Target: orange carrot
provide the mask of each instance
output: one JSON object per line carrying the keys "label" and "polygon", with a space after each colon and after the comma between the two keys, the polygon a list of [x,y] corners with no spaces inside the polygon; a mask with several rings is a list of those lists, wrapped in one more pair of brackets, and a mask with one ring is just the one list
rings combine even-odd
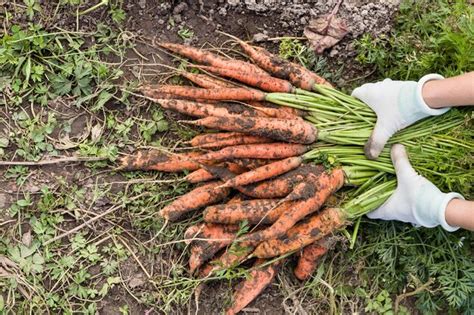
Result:
{"label": "orange carrot", "polygon": [[256,110],[250,107],[235,103],[227,104],[213,104],[190,101],[186,100],[170,99],[156,99],[155,102],[160,104],[164,108],[172,110],[191,116],[196,117],[219,116],[225,117],[232,116],[248,116],[252,117],[255,116],[266,117],[266,114]]}
{"label": "orange carrot", "polygon": [[[194,241],[191,247],[191,254],[189,260],[190,272],[192,273],[204,263],[211,258],[221,249],[232,243],[236,236],[237,231],[240,229],[238,225],[207,224],[206,222],[200,230],[201,232],[194,237],[200,239]],[[204,238],[207,240],[202,240]]]}
{"label": "orange carrot", "polygon": [[176,85],[145,85],[140,88],[140,91],[146,96],[155,99],[173,96],[175,98],[184,98],[194,100],[198,99],[205,100],[226,100],[243,101],[252,100],[261,101],[265,99],[266,93],[255,89],[241,87],[229,88],[205,89],[193,87]]}
{"label": "orange carrot", "polygon": [[189,142],[192,146],[201,148],[206,149],[211,149],[243,144],[249,144],[270,143],[274,141],[272,139],[258,136],[254,136],[236,132],[225,132],[221,133],[210,133],[196,136]]}
{"label": "orange carrot", "polygon": [[300,166],[303,161],[302,157],[292,157],[277,161],[241,174],[225,182],[221,187],[232,187],[243,186],[257,182],[272,178],[285,173]]}
{"label": "orange carrot", "polygon": [[223,183],[219,181],[212,182],[199,187],[183,195],[161,210],[159,215],[170,221],[175,221],[186,213],[217,202],[225,198],[230,193],[230,189],[226,188],[219,189],[215,188]]}
{"label": "orange carrot", "polygon": [[267,159],[280,159],[294,156],[298,156],[306,152],[310,147],[300,144],[278,143],[271,143],[269,144],[254,144],[230,146],[217,151],[209,152],[203,155],[198,158],[199,161],[221,161],[246,158]]}
{"label": "orange carrot", "polygon": [[317,266],[318,260],[327,253],[328,247],[324,242],[320,241],[309,245],[304,248],[299,256],[297,265],[294,270],[295,275],[300,281],[306,280],[312,275],[315,270]]}
{"label": "orange carrot", "polygon": [[206,66],[198,66],[198,68],[208,71],[221,76],[231,78],[251,86],[265,91],[272,92],[292,93],[294,91],[294,87],[288,81],[272,77],[268,75],[262,75],[254,74],[242,71],[221,68]]}
{"label": "orange carrot", "polygon": [[316,193],[308,199],[297,202],[294,207],[290,211],[283,213],[281,217],[270,227],[264,230],[244,236],[244,240],[251,240],[260,242],[280,237],[300,220],[306,216],[318,210],[330,195],[339,189],[344,183],[344,172],[340,169],[334,169],[330,174],[324,173],[321,174],[317,177],[313,175],[307,179],[312,180],[316,186]]}
{"label": "orange carrot", "polygon": [[249,159],[245,158],[247,159],[233,159],[232,162],[237,164],[248,169],[254,169],[265,165],[270,163],[273,160],[263,159]]}
{"label": "orange carrot", "polygon": [[124,170],[153,170],[165,172],[174,172],[188,170],[195,170],[199,168],[199,164],[191,160],[203,154],[198,152],[193,152],[185,154],[167,154],[157,150],[142,150],[130,155],[123,157],[119,159],[119,169]]}
{"label": "orange carrot", "polygon": [[[216,178],[216,176],[207,170],[203,168],[201,168],[189,174],[185,177],[186,181],[187,181],[191,183],[197,183],[211,180]],[[243,173],[248,170],[238,164],[229,162],[226,162],[220,165],[221,166],[226,167],[229,171],[235,174],[239,174]]]}
{"label": "orange carrot", "polygon": [[190,124],[214,129],[248,133],[254,135],[261,136],[277,140],[294,143],[311,144],[317,139],[317,129],[311,124],[302,120],[293,120],[258,117],[237,117],[233,116],[225,117],[218,117],[208,116],[208,117],[188,122]]}
{"label": "orange carrot", "polygon": [[293,112],[289,112],[289,111],[278,108],[274,108],[262,106],[254,106],[253,104],[249,104],[252,105],[254,109],[263,113],[267,116],[271,118],[286,119],[302,119],[301,117],[297,115]]}
{"label": "orange carrot", "polygon": [[180,55],[188,58],[202,64],[209,65],[221,68],[238,70],[263,75],[268,75],[265,71],[254,65],[250,63],[244,61],[233,59],[224,58],[220,56],[201,49],[196,48],[189,46],[172,43],[167,43],[163,42],[158,44],[160,46],[164,48]]}
{"label": "orange carrot", "polygon": [[300,65],[290,62],[272,54],[263,48],[256,48],[240,40],[239,43],[246,54],[260,67],[279,78],[288,80],[296,86],[308,90],[312,90],[315,84],[321,84],[329,86],[333,86],[328,81]]}
{"label": "orange carrot", "polygon": [[263,264],[266,261],[258,258],[254,265],[255,269],[250,272],[250,277],[244,280],[238,284],[235,290],[231,307],[226,310],[226,315],[233,315],[238,313],[257,297],[267,286],[271,284],[281,266],[283,259],[263,267],[257,267]]}
{"label": "orange carrot", "polygon": [[342,210],[335,208],[327,208],[314,215],[307,220],[291,228],[286,234],[281,237],[263,242],[259,244],[253,253],[254,256],[261,258],[269,258],[285,254],[302,248],[321,239],[345,225],[345,215]]}
{"label": "orange carrot", "polygon": [[194,83],[203,88],[209,89],[227,87],[235,87],[235,84],[217,79],[212,77],[205,74],[199,74],[183,71],[179,73],[187,79]]}
{"label": "orange carrot", "polygon": [[237,224],[246,221],[251,225],[260,224],[271,224],[277,220],[281,215],[283,213],[290,210],[293,205],[291,202],[285,202],[280,205],[279,206],[280,200],[276,199],[258,199],[254,200],[243,201],[229,204],[229,203],[221,205],[210,206],[206,208],[203,214],[203,218],[205,222],[227,224]]}

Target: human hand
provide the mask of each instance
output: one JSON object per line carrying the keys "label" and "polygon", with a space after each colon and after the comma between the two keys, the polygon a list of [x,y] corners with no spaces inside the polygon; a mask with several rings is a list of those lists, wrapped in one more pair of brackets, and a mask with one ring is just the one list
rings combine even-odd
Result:
{"label": "human hand", "polygon": [[428,81],[443,79],[442,75],[430,74],[421,78],[418,82],[412,81],[392,81],[390,78],[380,82],[364,84],[353,91],[351,95],[366,103],[377,114],[377,121],[370,137],[365,146],[365,154],[370,159],[376,159],[391,136],[398,131],[425,117],[433,115],[440,115],[449,110],[449,107],[438,109],[430,108],[423,99],[422,92],[423,85]]}
{"label": "human hand", "polygon": [[400,144],[394,144],[391,150],[391,157],[396,172],[398,184],[394,194],[381,206],[376,210],[366,215],[371,219],[396,220],[430,228],[440,225],[447,231],[455,231],[460,227],[452,227],[446,222],[445,213],[448,203],[455,198],[464,199],[463,196],[457,193],[443,193],[433,184],[414,170],[410,163],[404,146]]}

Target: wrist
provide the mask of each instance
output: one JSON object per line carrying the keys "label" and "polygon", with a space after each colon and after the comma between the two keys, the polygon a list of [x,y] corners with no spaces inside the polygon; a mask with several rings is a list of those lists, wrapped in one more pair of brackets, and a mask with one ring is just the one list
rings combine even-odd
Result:
{"label": "wrist", "polygon": [[[452,214],[452,210],[448,211],[448,209],[453,209],[453,201],[455,206],[458,201],[464,201],[464,197],[460,194],[451,192],[443,195],[445,195],[442,202],[439,206],[438,211],[438,219],[441,225],[446,231],[451,232],[458,230],[461,224],[460,223],[456,215],[456,219],[453,220]],[[448,205],[452,205],[449,208]]]}
{"label": "wrist", "polygon": [[444,79],[444,77],[438,74],[429,74],[424,76],[418,81],[417,86],[417,90],[416,95],[418,108],[427,115],[433,116],[440,115],[448,111],[451,108],[446,106],[446,104],[440,104],[440,99],[438,95],[441,89],[437,86],[440,80]]}

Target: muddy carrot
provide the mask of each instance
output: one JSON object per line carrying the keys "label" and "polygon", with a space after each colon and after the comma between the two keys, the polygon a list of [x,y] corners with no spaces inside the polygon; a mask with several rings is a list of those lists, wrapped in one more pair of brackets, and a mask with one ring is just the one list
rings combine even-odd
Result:
{"label": "muddy carrot", "polygon": [[234,116],[244,116],[255,117],[253,116],[267,117],[266,114],[247,106],[235,103],[227,104],[211,104],[186,100],[168,99],[156,99],[155,102],[159,104],[164,108],[176,111],[190,116],[202,118],[209,116],[219,116],[223,117]]}
{"label": "muddy carrot", "polygon": [[269,92],[273,92],[290,93],[294,92],[294,88],[291,83],[285,80],[280,79],[272,77],[268,75],[262,75],[254,74],[242,71],[221,68],[205,66],[198,66],[199,69],[205,70],[221,76],[233,79],[241,82],[253,87]]}
{"label": "muddy carrot", "polygon": [[266,261],[258,258],[254,265],[255,269],[251,271],[249,277],[238,284],[233,295],[233,303],[226,311],[225,315],[233,315],[238,313],[257,297],[273,280],[277,274],[283,260],[280,260],[268,265],[259,268],[258,266],[263,264]]}
{"label": "muddy carrot", "polygon": [[281,215],[281,214],[289,210],[292,206],[292,202],[286,202],[279,205],[280,200],[276,199],[257,199],[255,200],[251,200],[230,204],[211,206],[206,208],[203,214],[203,218],[205,222],[226,224],[237,224],[246,221],[251,225],[260,224],[273,224]]}
{"label": "muddy carrot", "polygon": [[217,189],[215,188],[223,183],[219,181],[215,181],[196,188],[189,192],[181,196],[159,212],[161,216],[170,221],[175,221],[186,213],[217,202],[225,198],[231,191],[227,188]]}
{"label": "muddy carrot", "polygon": [[199,63],[212,66],[221,68],[238,70],[263,75],[268,75],[265,71],[254,65],[248,62],[242,61],[240,60],[224,58],[218,55],[214,54],[202,49],[195,48],[190,46],[163,42],[158,44],[160,46],[175,53],[190,59]]}
{"label": "muddy carrot", "polygon": [[271,162],[273,160],[263,159],[233,159],[232,162],[237,164],[248,169],[254,169],[265,165]]}
{"label": "muddy carrot", "polygon": [[307,220],[293,227],[284,235],[278,238],[260,243],[255,250],[252,255],[261,258],[269,258],[285,254],[302,248],[321,239],[345,225],[345,215],[344,211],[336,208],[327,208],[312,216]]}
{"label": "muddy carrot", "polygon": [[316,193],[308,199],[297,202],[294,207],[290,211],[283,213],[281,217],[270,227],[264,230],[244,236],[243,240],[251,240],[260,242],[273,239],[281,236],[292,227],[300,220],[319,209],[330,195],[339,189],[344,183],[344,172],[340,169],[335,169],[329,174],[324,172],[317,177],[313,175],[309,179],[315,183],[316,187]]}
{"label": "muddy carrot", "polygon": [[317,139],[317,129],[311,124],[302,120],[293,120],[258,117],[218,117],[208,116],[208,117],[188,122],[190,124],[214,129],[248,133],[253,135],[265,137],[287,142],[294,143],[311,144]]}
{"label": "muddy carrot", "polygon": [[[201,168],[189,174],[185,177],[186,181],[187,181],[191,183],[197,183],[211,180],[216,178],[214,174],[203,168]],[[243,167],[238,164],[230,162],[226,162],[220,165],[226,168],[230,171],[235,174],[239,174],[243,173],[249,169]]]}
{"label": "muddy carrot", "polygon": [[142,150],[130,155],[120,158],[119,161],[120,166],[118,168],[122,170],[153,170],[165,172],[173,172],[189,170],[192,171],[199,168],[199,164],[191,160],[203,154],[198,152],[193,152],[185,154],[167,154],[157,150]]}
{"label": "muddy carrot", "polygon": [[231,87],[235,87],[236,85],[229,82],[224,81],[217,79],[205,74],[199,74],[183,71],[179,73],[187,79],[194,83],[203,88],[210,89],[216,88]]}
{"label": "muddy carrot", "polygon": [[241,174],[225,182],[221,187],[232,187],[243,186],[261,181],[278,176],[298,167],[302,164],[303,160],[302,157],[291,157],[278,161],[274,162]]}
{"label": "muddy carrot", "polygon": [[212,149],[244,144],[249,144],[270,143],[275,140],[269,138],[257,136],[250,135],[242,133],[234,132],[224,132],[222,133],[211,133],[197,136],[193,138],[190,142],[191,146],[198,147],[204,149]]}
{"label": "muddy carrot", "polygon": [[278,108],[274,108],[261,106],[254,106],[251,104],[249,105],[252,105],[254,109],[263,113],[267,116],[272,118],[285,119],[302,119],[301,117],[297,115],[293,112],[289,112],[289,111]]}
{"label": "muddy carrot", "polygon": [[263,159],[280,159],[294,156],[298,156],[306,152],[310,147],[300,144],[278,143],[271,143],[269,144],[254,144],[230,146],[217,151],[209,152],[198,157],[198,161],[216,161],[214,162],[236,159],[248,158]]}
{"label": "muddy carrot", "polygon": [[307,246],[303,249],[298,259],[297,265],[294,270],[295,276],[300,280],[307,280],[313,273],[316,269],[317,265],[319,259],[326,254],[328,250],[328,246],[322,241],[317,242]]}
{"label": "muddy carrot", "polygon": [[296,86],[308,90],[312,90],[315,84],[323,84],[328,86],[332,86],[328,81],[305,68],[297,64],[290,62],[272,54],[263,48],[256,48],[244,42],[239,40],[239,43],[246,54],[260,67],[279,78],[288,80]]}
{"label": "muddy carrot", "polygon": [[245,101],[250,100],[261,101],[265,99],[266,93],[255,89],[241,87],[229,88],[206,89],[186,86],[174,85],[145,85],[140,88],[140,91],[146,96],[155,99],[160,98],[164,98],[163,95],[169,96],[173,96],[176,98],[182,98],[194,100],[198,99],[205,100],[224,100]]}
{"label": "muddy carrot", "polygon": [[192,273],[204,263],[215,255],[219,250],[232,243],[236,236],[239,226],[237,225],[211,224],[206,223],[200,228],[200,232],[194,237],[199,239],[192,242],[191,253],[189,260],[190,272]]}

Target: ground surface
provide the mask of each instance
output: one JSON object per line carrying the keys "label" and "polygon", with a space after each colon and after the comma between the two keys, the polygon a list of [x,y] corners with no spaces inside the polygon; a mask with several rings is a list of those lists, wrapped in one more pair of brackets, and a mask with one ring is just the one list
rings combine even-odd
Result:
{"label": "ground surface", "polygon": [[[50,247],[48,262],[44,267],[44,277],[37,283],[20,267],[0,261],[1,271],[13,277],[22,289],[15,299],[27,301],[14,308],[26,312],[29,308],[28,297],[35,297],[34,304],[44,311],[46,303],[55,311],[68,306],[60,298],[67,295],[71,307],[82,311],[94,302],[100,314],[128,313],[132,314],[177,313],[218,314],[230,299],[230,286],[236,282],[215,281],[205,285],[199,295],[190,298],[194,283],[179,280],[186,277],[184,244],[161,245],[180,237],[183,226],[169,226],[156,238],[163,222],[156,222],[154,214],[165,202],[186,188],[184,184],[162,182],[174,178],[152,173],[129,174],[115,173],[103,164],[90,162],[34,167],[0,167],[0,226],[5,248],[22,244],[29,248],[38,241],[41,245],[53,236],[66,232],[106,211],[111,211],[111,215],[95,221],[62,238],[59,245]],[[122,3],[126,18],[121,25],[121,39],[133,41],[136,48],[127,50],[123,58],[109,57],[110,66],[120,66],[125,73],[122,81],[159,81],[167,70],[158,64],[173,64],[171,59],[153,46],[153,39],[219,47],[229,47],[226,36],[216,32],[223,31],[247,40],[254,39],[276,52],[279,42],[270,39],[285,36],[301,37],[304,28],[312,17],[330,12],[337,1],[274,1],[270,0],[186,1],[163,1],[139,0]],[[160,112],[140,99],[131,98],[131,105],[124,105],[117,101],[109,101],[104,109],[96,112],[75,105],[75,99],[62,97],[39,108],[25,104],[21,106],[28,115],[46,123],[49,112],[56,114],[53,129],[44,142],[55,148],[39,155],[66,155],[71,152],[99,147],[109,149],[113,146],[121,153],[129,153],[140,146],[163,144],[171,148],[193,131],[171,121],[176,117],[169,113],[163,115],[170,121],[167,128]],[[370,75],[373,69],[359,66],[353,61],[356,54],[352,40],[367,32],[377,35],[387,32],[398,5],[397,1],[352,1],[343,1],[338,14],[347,22],[349,33],[343,41],[322,55],[327,64],[325,76],[334,78],[339,87],[346,88]],[[275,283],[248,307],[249,313],[273,314],[326,312],[333,302],[324,295],[308,295],[309,289],[302,296],[298,290],[301,285],[290,275],[293,262],[289,262]],[[70,7],[63,7],[45,27],[57,26],[68,30],[93,31],[99,21],[110,21],[109,11],[100,9],[79,18],[79,27]],[[27,127],[16,128],[18,122],[11,115],[22,111],[17,108],[5,106],[0,108],[0,126],[7,137],[19,132],[21,137],[31,136]],[[17,23],[27,23],[23,6],[10,3],[6,8]],[[340,301],[339,310],[358,312],[363,309],[363,300]],[[353,266],[347,272],[350,286],[357,287],[361,280],[357,276],[361,266]],[[109,283],[104,295],[79,294],[70,287],[101,290]],[[19,147],[13,140],[2,160],[19,159],[15,152]],[[43,4],[43,16],[55,12],[55,5]],[[151,133],[149,139],[145,136],[147,122],[159,129]],[[27,200],[19,205],[21,213],[12,214],[11,205],[18,205],[18,200]],[[69,273],[60,280],[51,273],[59,270]],[[85,270],[90,275],[82,281],[73,278]],[[74,263],[57,261],[68,255],[74,259]],[[192,36],[177,35],[182,30],[193,32]],[[37,251],[46,257],[49,252],[42,247]],[[339,253],[326,258],[338,262]],[[5,290],[3,300],[12,303]],[[345,245],[339,244],[338,250],[344,253]],[[55,221],[52,214],[62,217]],[[115,266],[107,271],[104,266]]]}

